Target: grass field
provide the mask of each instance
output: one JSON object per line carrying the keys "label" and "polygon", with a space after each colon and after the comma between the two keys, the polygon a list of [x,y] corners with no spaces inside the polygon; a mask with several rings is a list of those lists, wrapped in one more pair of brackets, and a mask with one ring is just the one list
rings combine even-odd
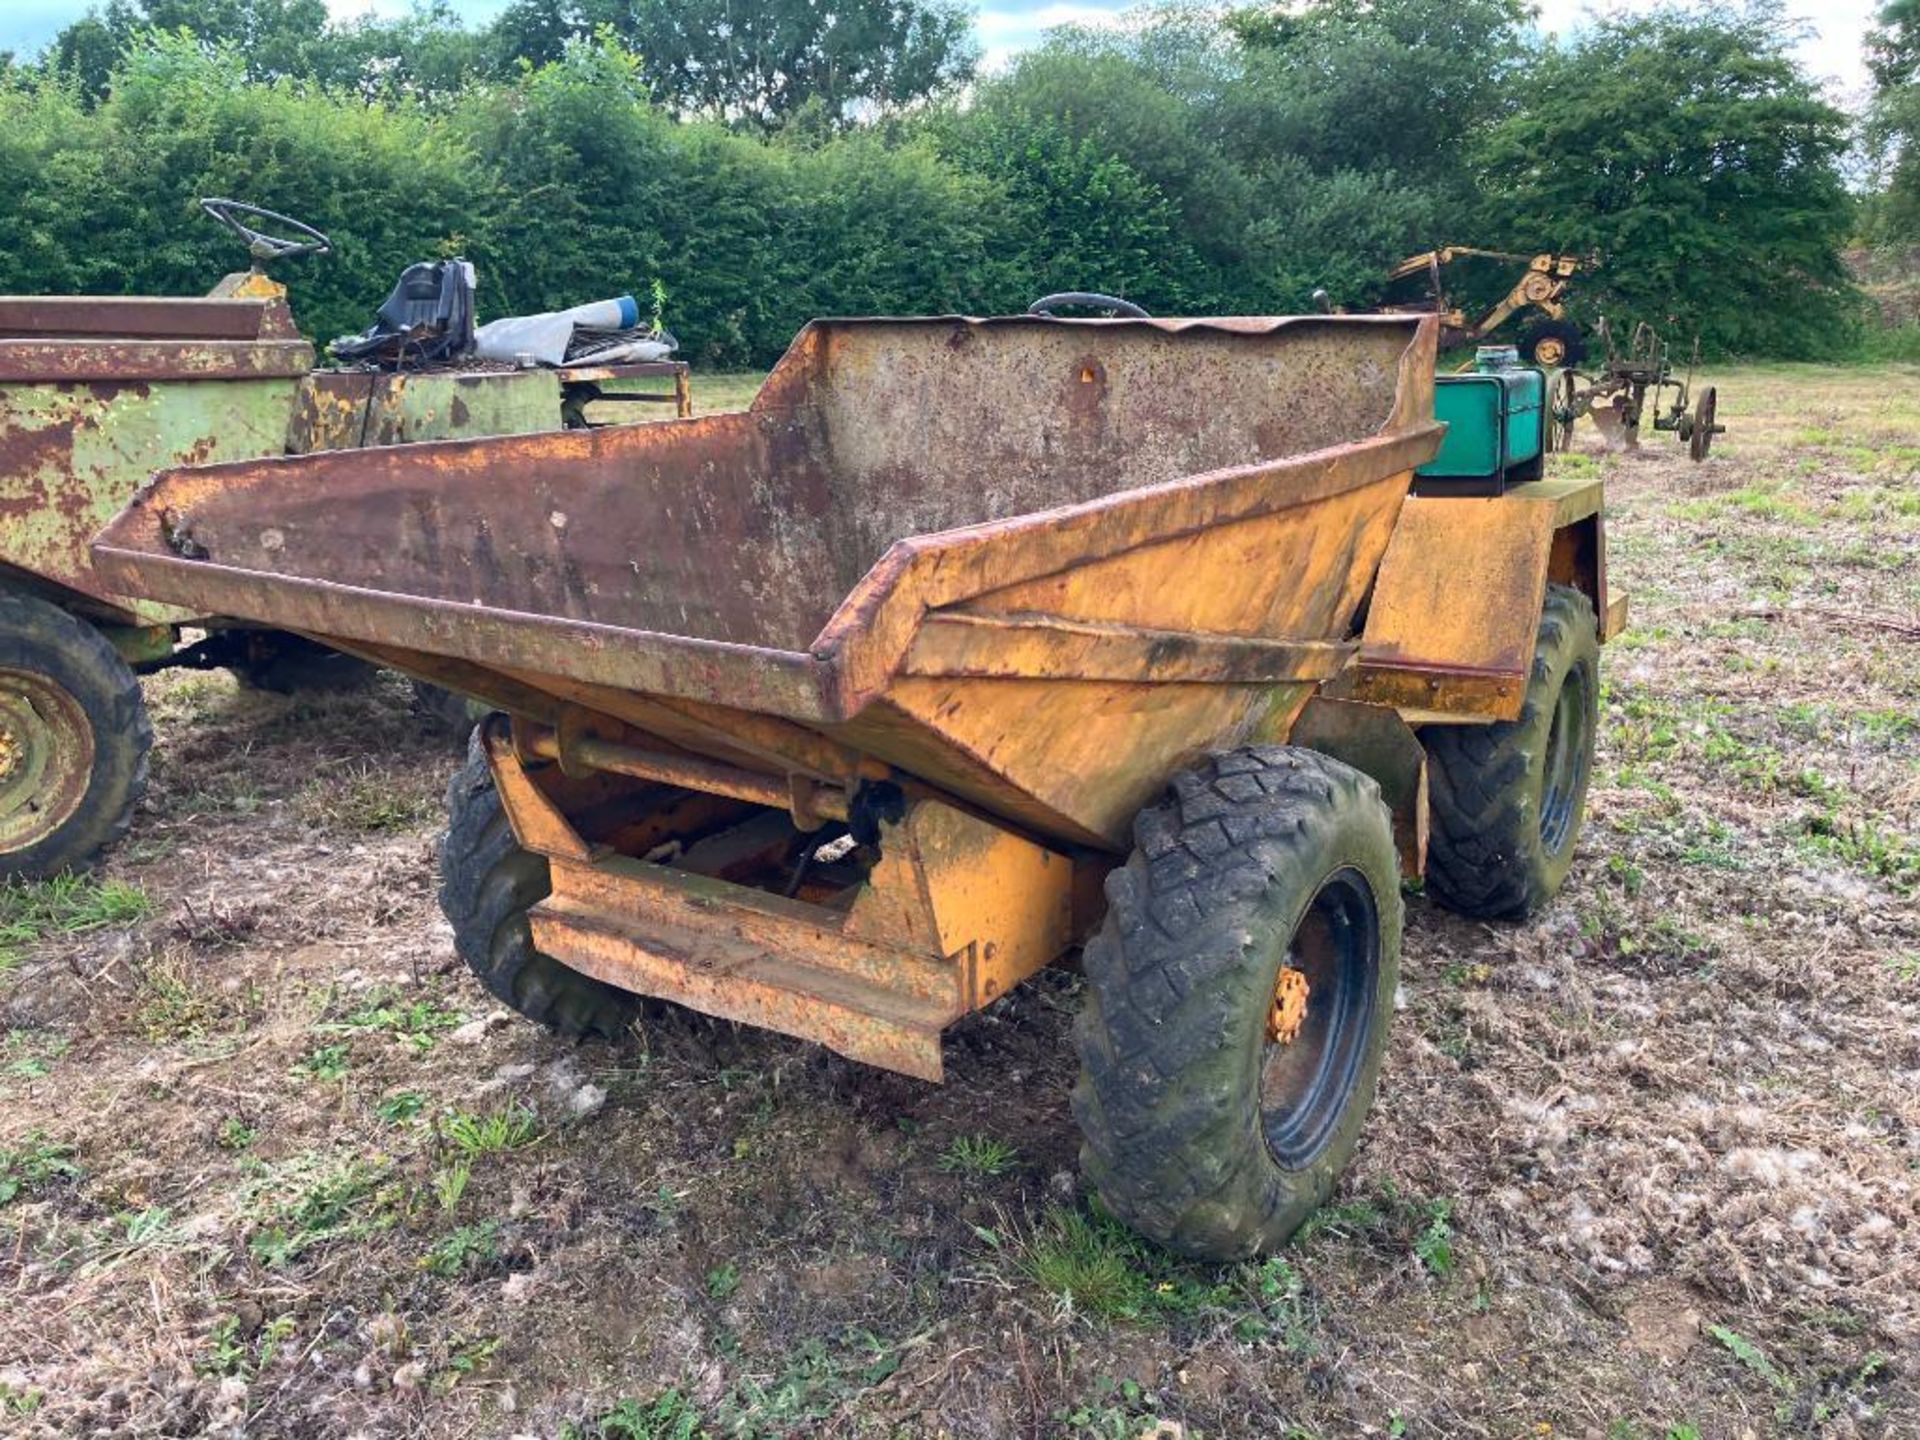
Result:
{"label": "grass field", "polygon": [[[1412,897],[1398,1024],[1368,1138],[1334,1201],[1282,1255],[1226,1268],[1172,1262],[1099,1219],[1078,1185],[1068,1096],[1077,977],[1055,971],[954,1032],[944,1089],[860,1068],[795,1041],[688,1019],[615,1046],[568,1046],[499,1011],[457,963],[434,900],[433,839],[454,749],[413,716],[401,685],[294,701],[241,691],[221,674],[148,681],[160,735],[151,794],[130,841],[96,877],[0,894],[0,1435],[571,1438],[814,1436],[1598,1437],[1602,1440],[1920,1435],[1920,369],[1760,368],[1715,374],[1729,431],[1704,467],[1662,437],[1626,458],[1582,450],[1557,463],[1610,480],[1613,582],[1633,592],[1633,631],[1607,650],[1602,751],[1583,853],[1561,898],[1525,927],[1468,924]],[[745,402],[751,379],[696,378],[703,409]]]}

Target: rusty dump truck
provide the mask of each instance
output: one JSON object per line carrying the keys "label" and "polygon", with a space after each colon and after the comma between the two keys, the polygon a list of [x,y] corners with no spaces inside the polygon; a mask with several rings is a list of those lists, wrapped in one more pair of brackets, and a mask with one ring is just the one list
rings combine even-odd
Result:
{"label": "rusty dump truck", "polygon": [[[308,226],[236,201],[206,200],[202,207],[247,241],[254,266],[223,279],[207,297],[0,296],[0,877],[41,877],[86,863],[125,831],[144,786],[151,731],[135,674],[171,665],[222,666],[267,689],[342,676],[341,657],[287,631],[117,593],[92,568],[86,545],[156,469],[185,464],[480,435],[548,431],[586,423],[586,407],[602,399],[656,398],[690,414],[686,367],[676,362],[550,370],[440,368],[432,371],[314,370],[315,353],[296,327],[282,286],[264,272],[268,262],[327,250],[327,237]],[[182,629],[190,626],[207,633],[183,647]],[[672,394],[655,396],[656,376],[672,381]]]}
{"label": "rusty dump truck", "polygon": [[944,1030],[1082,946],[1086,984],[1075,1107],[1089,1179],[1110,1209],[1156,1240],[1198,1256],[1239,1256],[1282,1241],[1331,1190],[1370,1104],[1395,997],[1405,878],[1475,916],[1525,915],[1565,878],[1580,824],[1596,726],[1598,647],[1625,613],[1607,589],[1600,484],[1543,479],[1516,426],[1541,424],[1539,371],[1494,377],[1492,471],[1443,473],[1431,316],[1071,320],[1025,317],[817,321],[804,328],[746,412],[617,429],[210,465],[161,474],[95,543],[94,566],[118,590],[285,628],[474,697],[491,708],[451,789],[440,890],[461,954],[495,995],[535,1019],[575,1035],[642,1025],[658,999],[809,1039],[861,1061],[938,1081]]}

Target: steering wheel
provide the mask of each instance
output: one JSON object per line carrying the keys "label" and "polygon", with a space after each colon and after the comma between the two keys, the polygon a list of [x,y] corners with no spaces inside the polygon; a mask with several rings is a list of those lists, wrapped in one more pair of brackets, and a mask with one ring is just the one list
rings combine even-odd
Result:
{"label": "steering wheel", "polygon": [[1151,318],[1146,310],[1120,298],[1095,292],[1062,292],[1043,297],[1028,307],[1027,315],[1055,317],[1059,310],[1069,308],[1103,310],[1109,317],[1139,319]]}
{"label": "steering wheel", "polygon": [[[257,265],[301,255],[331,253],[331,242],[327,236],[315,228],[281,214],[259,207],[223,198],[202,198],[199,203],[204,212],[230,230],[247,245],[249,255]],[[267,233],[249,224],[242,217],[270,222],[281,234]],[[302,238],[286,238],[284,232],[290,232]]]}

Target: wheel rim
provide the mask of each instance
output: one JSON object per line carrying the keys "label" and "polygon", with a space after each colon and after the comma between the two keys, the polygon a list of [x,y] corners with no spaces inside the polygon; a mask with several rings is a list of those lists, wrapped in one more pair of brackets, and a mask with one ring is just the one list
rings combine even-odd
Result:
{"label": "wheel rim", "polygon": [[1578,803],[1585,781],[1590,747],[1588,739],[1592,724],[1589,678],[1585,667],[1577,665],[1564,678],[1551,718],[1543,764],[1539,813],[1541,842],[1547,854],[1559,854],[1572,835]]}
{"label": "wheel rim", "polygon": [[1303,1169],[1331,1143],[1363,1072],[1381,955],[1379,912],[1371,887],[1361,872],[1348,866],[1334,873],[1321,886],[1296,929],[1276,985],[1274,1005],[1268,1019],[1260,1083],[1261,1120],[1265,1141],[1275,1161],[1288,1170]]}
{"label": "wheel rim", "polygon": [[1709,386],[1703,394],[1697,408],[1689,447],[1692,460],[1703,461],[1710,452],[1714,432],[1716,409],[1716,390]]}
{"label": "wheel rim", "polygon": [[1548,368],[1557,367],[1564,361],[1566,354],[1566,343],[1557,337],[1545,337],[1538,341],[1534,350],[1535,363]]}
{"label": "wheel rim", "polygon": [[90,782],[94,753],[94,733],[80,704],[63,686],[36,672],[0,668],[0,852],[15,852],[28,848],[58,830],[80,807]]}

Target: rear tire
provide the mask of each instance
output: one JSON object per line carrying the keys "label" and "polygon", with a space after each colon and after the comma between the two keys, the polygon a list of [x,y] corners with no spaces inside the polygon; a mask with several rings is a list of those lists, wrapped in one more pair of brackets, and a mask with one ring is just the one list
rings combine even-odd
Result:
{"label": "rear tire", "polygon": [[1390,819],[1374,781],[1337,760],[1303,749],[1270,745],[1215,756],[1176,778],[1167,797],[1136,818],[1134,854],[1107,879],[1108,914],[1084,955],[1089,997],[1074,1031],[1083,1071],[1072,1102],[1084,1137],[1082,1168],[1108,1209],[1154,1241],[1190,1255],[1228,1260],[1280,1245],[1328,1197],[1357,1143],[1378,1080],[1397,981],[1403,906]]}
{"label": "rear tire", "polygon": [[618,1039],[644,1011],[644,998],[583,975],[533,947],[527,912],[552,890],[548,860],[518,845],[488,766],[485,750],[477,730],[470,738],[467,760],[448,787],[448,827],[440,843],[440,906],[454,929],[456,951],[489,991],[520,1014],[565,1036]]}
{"label": "rear tire", "polygon": [[124,835],[147,784],[152,728],[137,678],[110,643],[94,627],[39,598],[0,592],[0,876],[36,879],[87,866]]}
{"label": "rear tire", "polygon": [[1524,707],[1518,720],[1487,725],[1432,726],[1423,732],[1429,759],[1430,829],[1426,873],[1428,891],[1445,907],[1476,918],[1522,919],[1538,910],[1558,891],[1570,868],[1580,833],[1598,729],[1599,647],[1594,609],[1583,592],[1554,583],[1547,590]]}

